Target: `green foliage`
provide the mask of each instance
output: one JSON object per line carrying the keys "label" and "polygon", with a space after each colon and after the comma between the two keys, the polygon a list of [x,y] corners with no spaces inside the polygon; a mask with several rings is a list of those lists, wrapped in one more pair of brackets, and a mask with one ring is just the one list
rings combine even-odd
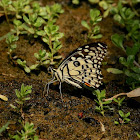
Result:
{"label": "green foliage", "polygon": [[[49,48],[49,52],[43,51],[40,50],[38,56],[36,52],[34,55],[35,56],[37,60],[35,64],[27,67],[26,60],[17,59],[17,63],[25,70],[25,72],[29,73],[32,71],[30,70],[35,70],[42,66],[51,64],[52,65],[56,64],[55,60],[61,59],[61,56],[57,54],[59,49],[62,47],[61,42],[58,40],[61,39],[64,35],[65,34],[59,32],[59,26],[55,25],[56,20],[60,14],[64,12],[61,5],[59,4],[55,4],[50,6],[46,5],[45,7],[40,6],[38,2],[32,2],[32,0],[22,0],[20,1],[16,0],[12,1],[4,0],[0,3],[2,3],[3,5],[3,1],[6,3],[7,8],[9,12],[13,12],[11,14],[15,13],[15,18],[13,21],[14,27],[15,28],[11,29],[12,36],[8,35],[7,40],[9,49],[9,54],[17,47],[15,43],[18,39],[21,34],[28,35],[31,39],[32,37],[41,39]],[[12,42],[9,42],[8,38],[9,39],[11,39],[12,37]],[[15,33],[17,36],[13,37]]]}
{"label": "green foliage", "polygon": [[121,107],[123,102],[125,98],[126,97],[120,98],[118,96],[118,99],[114,98],[113,100],[117,103],[118,103],[118,107]]}
{"label": "green foliage", "polygon": [[8,122],[0,128],[0,134],[4,131],[5,131],[8,126],[10,123],[11,122]]}
{"label": "green foliage", "polygon": [[23,112],[21,111],[24,104],[26,102],[24,101],[30,100],[30,97],[26,97],[32,92],[31,88],[32,90],[32,86],[24,86],[24,84],[21,85],[21,90],[20,91],[16,89],[15,92],[18,99],[14,101],[19,105],[15,106],[12,104],[10,104],[11,107],[20,111],[22,112],[21,113]]}
{"label": "green foliage", "polygon": [[32,123],[26,122],[24,126],[23,124],[23,131],[22,129],[20,133],[18,130],[18,134],[13,136],[12,138],[16,140],[40,140],[37,138],[39,137],[35,135],[36,129],[35,127],[34,129],[34,124]]}
{"label": "green foliage", "polygon": [[31,14],[27,15],[29,16],[23,15],[24,22],[25,21],[22,25],[23,31],[22,29],[21,34],[24,34],[33,35],[35,39],[36,38],[40,35],[40,28],[45,22],[45,20],[37,15],[37,13],[33,13]]}
{"label": "green foliage", "polygon": [[140,48],[140,44],[139,42],[135,42],[133,46],[132,47],[128,47],[127,45],[126,49],[123,44],[124,40],[124,36],[116,34],[113,34],[111,38],[113,43],[118,47],[120,48],[126,53],[127,57],[128,58],[121,57],[119,58],[119,62],[124,66],[123,70],[121,70],[114,68],[108,68],[107,71],[112,73],[115,74],[122,74],[122,73],[126,75],[127,76],[126,83],[130,85],[131,85],[132,88],[136,88],[137,86],[138,84],[139,86],[140,80],[140,67],[138,63],[136,61],[136,57],[139,52]]}
{"label": "green foliage", "polygon": [[[88,0],[88,2],[90,2],[92,4],[97,4],[104,10],[103,17],[106,18],[109,14],[110,11],[112,7],[112,3],[115,1],[111,0]],[[72,0],[72,3],[76,5],[79,5],[80,4],[80,0]]]}
{"label": "green foliage", "polygon": [[36,58],[37,59],[36,64],[35,64],[31,66],[30,67],[31,71],[32,70],[38,69],[41,65],[42,66],[46,65],[50,63],[50,60],[48,60],[48,53],[46,53],[46,50],[39,50],[39,53],[35,53],[34,55]]}
{"label": "green foliage", "polygon": [[112,8],[111,11],[111,13],[115,16],[113,17],[115,21],[116,21],[121,25],[126,28],[127,32],[128,32],[126,36],[126,39],[132,38],[135,41],[139,40],[140,36],[139,32],[140,28],[140,20],[139,20],[134,16],[136,15],[134,11],[130,8],[125,7],[122,5],[122,1],[121,0],[119,1],[117,6]]}
{"label": "green foliage", "polygon": [[91,17],[89,25],[86,21],[83,20],[81,23],[84,27],[88,29],[88,38],[94,39],[98,39],[102,37],[102,34],[100,34],[100,26],[96,25],[102,20],[102,16],[100,16],[100,11],[96,9],[91,9],[90,12],[90,19]]}
{"label": "green foliage", "polygon": [[11,58],[11,53],[12,53],[15,48],[16,50],[17,45],[15,44],[18,39],[18,38],[19,37],[12,34],[8,34],[7,39],[6,37],[6,42],[8,45],[8,50],[9,48],[8,53],[10,56]]}
{"label": "green foliage", "polygon": [[104,98],[105,100],[105,96],[106,92],[107,91],[103,90],[100,92],[99,90],[95,90],[93,94],[95,94],[97,98],[97,101],[95,98],[95,102],[99,105],[95,107],[95,111],[99,112],[100,113],[104,116],[105,111],[106,109],[111,110],[113,109],[111,108],[106,104],[110,104],[112,101],[111,100],[107,101],[103,101]]}
{"label": "green foliage", "polygon": [[121,118],[119,119],[119,123],[118,121],[114,121],[114,122],[116,125],[121,124],[125,124],[131,121],[128,117],[130,116],[130,112],[129,112],[125,114],[124,113],[124,112],[120,110],[118,111]]}
{"label": "green foliage", "polygon": [[22,17],[23,12],[25,14],[26,13],[30,13],[33,11],[30,9],[30,5],[28,4],[30,4],[32,0],[22,0],[18,1],[20,0],[15,0],[14,2],[13,0],[9,6],[8,10],[15,13],[17,19],[21,19]]}

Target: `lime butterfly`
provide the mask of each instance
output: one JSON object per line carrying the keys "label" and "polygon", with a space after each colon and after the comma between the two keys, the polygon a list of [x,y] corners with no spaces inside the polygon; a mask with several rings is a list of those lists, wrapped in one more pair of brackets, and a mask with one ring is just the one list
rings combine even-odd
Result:
{"label": "lime butterfly", "polygon": [[107,51],[107,47],[104,43],[98,42],[96,43],[92,43],[78,48],[71,53],[70,54],[67,58],[63,60],[61,64],[59,65],[58,69],[54,69],[51,67],[49,67],[49,69],[53,75],[52,80],[45,85],[44,92],[46,91],[46,86],[47,88],[47,95],[48,93],[50,84],[55,82],[58,81],[60,82],[59,86],[61,97],[62,99],[61,84],[61,83],[65,82],[74,86],[78,88],[82,88],[83,86],[84,85],[88,87],[97,88],[102,84],[101,79],[102,79],[101,68],[100,70],[101,63]]}

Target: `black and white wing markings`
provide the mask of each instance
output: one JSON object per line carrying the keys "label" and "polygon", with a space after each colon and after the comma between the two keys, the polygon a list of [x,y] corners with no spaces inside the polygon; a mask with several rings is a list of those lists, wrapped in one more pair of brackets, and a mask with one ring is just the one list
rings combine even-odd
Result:
{"label": "black and white wing markings", "polygon": [[101,43],[94,43],[90,44],[80,47],[72,52],[60,65],[57,70],[59,74],[61,73],[62,74],[60,79],[61,79],[62,83],[64,81],[75,86],[79,88],[82,88],[82,84],[85,84],[86,86],[91,87],[97,88],[101,85],[101,81],[102,77],[100,67],[101,66],[101,62],[103,59],[107,50],[107,46],[105,44]]}

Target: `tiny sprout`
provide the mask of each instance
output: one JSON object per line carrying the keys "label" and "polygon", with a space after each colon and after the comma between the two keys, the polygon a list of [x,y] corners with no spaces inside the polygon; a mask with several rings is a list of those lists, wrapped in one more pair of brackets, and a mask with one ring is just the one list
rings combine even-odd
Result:
{"label": "tiny sprout", "polygon": [[98,90],[94,90],[96,91],[92,94],[95,94],[97,97],[97,101],[95,98],[95,102],[100,106],[96,106],[95,108],[95,112],[96,111],[100,113],[104,116],[105,110],[106,109],[111,110],[113,109],[108,106],[106,105],[109,104],[113,101],[109,100],[110,101],[104,101],[102,100],[106,97],[105,96],[106,91],[104,90],[101,91],[101,92]]}
{"label": "tiny sprout", "polygon": [[130,116],[130,112],[129,112],[125,114],[124,113],[122,110],[120,110],[118,111],[121,118],[119,118],[119,123],[118,121],[114,121],[114,122],[116,125],[121,124],[125,124],[129,122],[130,121],[131,121],[128,117]]}
{"label": "tiny sprout", "polygon": [[34,124],[32,123],[26,122],[24,126],[23,124],[23,131],[22,129],[20,133],[18,130],[18,134],[13,136],[12,138],[16,140],[40,140],[37,138],[39,137],[35,135],[36,128],[34,128]]}
{"label": "tiny sprout", "polygon": [[125,97],[121,98],[117,98],[119,99],[114,98],[113,100],[117,103],[118,103],[118,106],[121,107],[123,102],[125,98]]}
{"label": "tiny sprout", "polygon": [[26,97],[32,92],[32,86],[27,86],[29,85],[25,86],[24,85],[23,83],[21,86],[21,90],[20,91],[16,89],[15,92],[18,99],[17,99],[14,101],[18,104],[16,106],[12,104],[9,105],[14,109],[18,109],[16,110],[19,111],[21,114],[22,118],[24,118],[23,113],[24,115],[23,110],[23,106],[25,102],[25,101],[30,100],[30,97]]}

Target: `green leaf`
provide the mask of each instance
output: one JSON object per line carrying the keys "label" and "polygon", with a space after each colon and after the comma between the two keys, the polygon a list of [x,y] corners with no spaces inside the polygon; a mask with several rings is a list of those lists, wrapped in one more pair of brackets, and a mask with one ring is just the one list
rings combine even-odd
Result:
{"label": "green leaf", "polygon": [[127,63],[131,68],[133,65],[133,63],[135,59],[135,56],[133,55],[129,55],[127,58]]}
{"label": "green leaf", "polygon": [[40,17],[39,16],[34,24],[35,27],[39,27],[44,23],[46,22]]}
{"label": "green leaf", "polygon": [[22,22],[20,20],[14,19],[13,23],[17,26],[23,25],[22,24]]}
{"label": "green leaf", "polygon": [[107,72],[115,74],[122,74],[123,72],[124,71],[114,68],[109,68],[108,67]]}
{"label": "green leaf", "polygon": [[17,59],[17,63],[22,66],[25,67],[26,65],[26,61],[21,61],[21,59]]}
{"label": "green leaf", "polygon": [[42,30],[38,31],[40,30],[36,31],[36,34],[40,36],[45,36],[45,34],[46,34],[44,30]]}
{"label": "green leaf", "polygon": [[138,42],[136,42],[132,48],[128,47],[126,49],[126,54],[129,55],[135,55],[139,52],[140,48],[140,43]]}
{"label": "green leaf", "polygon": [[72,3],[76,5],[80,4],[79,3],[79,0],[72,0]]}
{"label": "green leaf", "polygon": [[9,105],[14,109],[18,108],[12,104]]}
{"label": "green leaf", "polygon": [[0,134],[7,129],[7,128],[10,123],[10,121],[7,122],[7,123],[0,128]]}
{"label": "green leaf", "polygon": [[94,20],[100,15],[100,11],[96,9],[91,9],[90,12],[90,16],[92,21],[96,21]]}
{"label": "green leaf", "polygon": [[119,123],[118,121],[114,121],[114,122],[117,126]]}
{"label": "green leaf", "polygon": [[34,14],[29,14],[29,20],[33,23],[36,21],[37,17],[37,13],[32,13]]}
{"label": "green leaf", "polygon": [[38,64],[34,64],[36,65],[31,65],[30,68],[30,70],[35,70],[38,66]]}
{"label": "green leaf", "polygon": [[111,100],[109,100],[102,103],[103,104],[109,104],[113,101]]}
{"label": "green leaf", "polygon": [[103,35],[101,34],[97,34],[99,35],[95,35],[92,37],[90,38],[97,39],[102,38]]}
{"label": "green leaf", "polygon": [[30,68],[26,66],[27,67],[24,67],[25,72],[30,73],[31,72]]}
{"label": "green leaf", "polygon": [[99,6],[103,8],[105,10],[109,9],[108,8],[108,5],[106,1],[101,1],[100,3],[99,1]]}
{"label": "green leaf", "polygon": [[124,57],[120,57],[119,60],[120,63],[127,67],[128,67],[128,64],[125,58]]}
{"label": "green leaf", "polygon": [[23,15],[23,18],[26,23],[30,25],[31,25],[31,23],[29,19],[26,15]]}
{"label": "green leaf", "polygon": [[45,60],[47,61],[43,61],[43,65],[46,65],[50,63],[50,60]]}
{"label": "green leaf", "polygon": [[83,26],[89,30],[90,30],[90,27],[86,21],[82,20],[81,22],[82,26]]}
{"label": "green leaf", "polygon": [[120,110],[119,109],[119,114],[123,119],[125,117],[124,113]]}
{"label": "green leaf", "polygon": [[23,99],[24,101],[29,100],[30,100],[30,97],[27,97]]}
{"label": "green leaf", "polygon": [[111,39],[114,44],[115,45],[120,48],[124,51],[126,50],[124,48],[123,45],[124,36],[122,35],[115,34],[111,36]]}
{"label": "green leaf", "polygon": [[63,57],[60,55],[58,56],[54,56],[54,59],[61,59]]}
{"label": "green leaf", "polygon": [[103,13],[103,17],[106,18],[109,14],[110,10],[109,9],[107,10]]}
{"label": "green leaf", "polygon": [[132,70],[136,73],[140,74],[140,68],[138,67],[131,67]]}
{"label": "green leaf", "polygon": [[89,2],[95,4],[99,3],[100,0],[88,0]]}
{"label": "green leaf", "polygon": [[119,14],[115,14],[113,18],[114,18],[114,20],[121,24],[124,24],[122,18]]}
{"label": "green leaf", "polygon": [[128,114],[125,114],[126,119],[129,115],[130,117],[130,112],[126,113]]}

